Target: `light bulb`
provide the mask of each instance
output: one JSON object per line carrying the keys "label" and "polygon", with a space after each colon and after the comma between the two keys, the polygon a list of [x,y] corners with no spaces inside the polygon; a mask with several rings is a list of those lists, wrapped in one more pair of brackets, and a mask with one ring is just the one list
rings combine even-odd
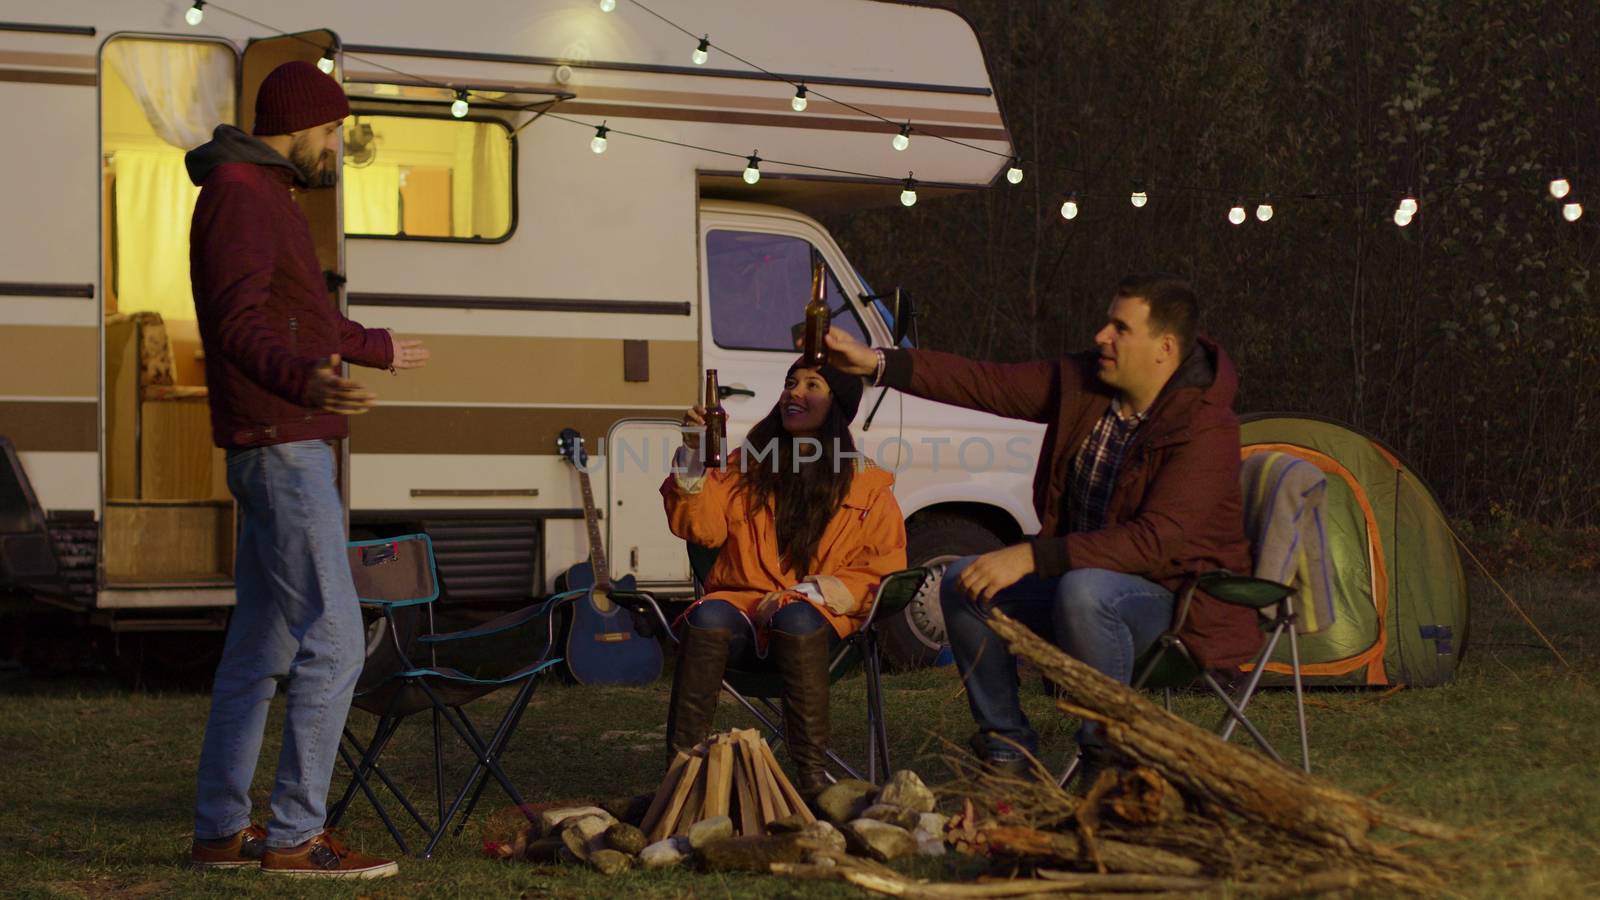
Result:
{"label": "light bulb", "polygon": [[601,11],[607,13],[614,11],[616,7],[616,0],[599,0],[599,6]]}
{"label": "light bulb", "polygon": [[798,86],[795,94],[791,101],[791,106],[794,111],[798,112],[802,112],[806,110],[808,104],[806,87],[803,84]]}
{"label": "light bulb", "polygon": [[1397,209],[1404,211],[1408,216],[1414,216],[1419,208],[1418,201],[1409,194],[1401,200]]}
{"label": "light bulb", "polygon": [[1235,226],[1243,224],[1247,218],[1246,212],[1241,202],[1236,204],[1229,210],[1227,218],[1229,222]]}
{"label": "light bulb", "polygon": [[1555,178],[1549,182],[1548,189],[1552,198],[1557,199],[1561,199],[1565,197],[1569,194],[1571,189],[1570,182],[1564,178]]}
{"label": "light bulb", "polygon": [[904,206],[909,207],[914,206],[917,201],[916,184],[914,178],[908,177],[904,183],[903,189],[900,195],[900,201]]}
{"label": "light bulb", "polygon": [[709,39],[708,35],[702,38],[693,52],[691,57],[694,65],[702,65],[708,61]]}
{"label": "light bulb", "polygon": [[1142,208],[1148,203],[1148,195],[1143,190],[1136,190],[1130,196],[1130,201],[1133,206],[1137,208]]}
{"label": "light bulb", "polygon": [[904,151],[909,147],[910,141],[910,124],[903,125],[899,132],[892,140],[892,146],[897,151]]}
{"label": "light bulb", "polygon": [[1020,167],[1020,160],[1013,158],[1011,164],[1006,173],[1006,179],[1012,184],[1019,184],[1023,179],[1024,175],[1023,171]]}
{"label": "light bulb", "polygon": [[1267,222],[1273,217],[1274,209],[1270,201],[1265,199],[1256,207],[1255,214],[1259,222]]}
{"label": "light bulb", "polygon": [[335,68],[335,61],[332,48],[326,50],[321,59],[317,62],[317,66],[323,73],[332,75]]}
{"label": "light bulb", "polygon": [[1403,205],[1396,209],[1393,218],[1394,223],[1398,226],[1404,228],[1410,224],[1414,214],[1407,211]]}
{"label": "light bulb", "polygon": [[1572,202],[1562,205],[1562,216],[1568,222],[1575,222],[1583,215],[1583,208],[1581,203],[1575,202]]}
{"label": "light bulb", "polygon": [[451,115],[456,118],[463,118],[468,114],[469,108],[466,91],[462,90],[456,92],[456,98],[452,103],[450,109]]}
{"label": "light bulb", "polygon": [[200,25],[204,16],[203,10],[204,0],[196,0],[192,7],[185,14],[185,20],[189,26],[196,27]]}
{"label": "light bulb", "polygon": [[755,185],[761,178],[759,167],[760,159],[758,155],[752,155],[747,157],[748,163],[742,175],[744,181],[748,184]]}
{"label": "light bulb", "polygon": [[607,147],[608,141],[606,136],[609,130],[606,125],[602,124],[601,126],[597,126],[595,136],[591,139],[590,146],[593,153],[598,154],[604,153]]}
{"label": "light bulb", "polygon": [[1076,193],[1074,191],[1062,205],[1060,211],[1063,218],[1067,220],[1071,220],[1076,218],[1079,212]]}

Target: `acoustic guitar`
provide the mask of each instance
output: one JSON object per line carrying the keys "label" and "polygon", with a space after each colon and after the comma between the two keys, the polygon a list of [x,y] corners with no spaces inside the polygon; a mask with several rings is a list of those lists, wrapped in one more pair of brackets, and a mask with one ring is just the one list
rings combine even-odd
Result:
{"label": "acoustic guitar", "polygon": [[573,599],[565,646],[565,663],[572,679],[583,685],[643,685],[655,681],[663,670],[663,652],[657,640],[641,628],[639,616],[610,600],[611,590],[630,591],[636,586],[632,575],[612,581],[587,468],[589,462],[580,432],[568,427],[559,434],[557,451],[575,468],[581,489],[589,550],[589,562],[576,564],[564,574],[565,590],[587,590],[586,595]]}

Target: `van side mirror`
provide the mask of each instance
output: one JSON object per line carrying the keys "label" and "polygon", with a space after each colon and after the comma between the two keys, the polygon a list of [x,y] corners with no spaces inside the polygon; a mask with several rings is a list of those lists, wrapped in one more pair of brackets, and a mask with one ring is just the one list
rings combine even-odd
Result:
{"label": "van side mirror", "polygon": [[894,337],[893,344],[898,347],[911,332],[912,324],[916,314],[914,303],[911,294],[900,287],[896,287],[892,295],[890,306],[894,319]]}

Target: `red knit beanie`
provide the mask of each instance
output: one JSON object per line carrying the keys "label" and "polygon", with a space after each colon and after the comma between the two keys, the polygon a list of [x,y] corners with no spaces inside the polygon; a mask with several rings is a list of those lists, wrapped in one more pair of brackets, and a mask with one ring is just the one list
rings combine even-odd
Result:
{"label": "red knit beanie", "polygon": [[288,134],[344,118],[352,114],[348,100],[340,85],[331,77],[320,71],[314,63],[303,61],[291,61],[278,66],[261,83],[256,99],[253,134],[263,136]]}

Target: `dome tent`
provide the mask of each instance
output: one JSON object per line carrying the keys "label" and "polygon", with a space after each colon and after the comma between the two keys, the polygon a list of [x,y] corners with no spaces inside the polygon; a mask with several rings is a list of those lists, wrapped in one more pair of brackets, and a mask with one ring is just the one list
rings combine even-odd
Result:
{"label": "dome tent", "polygon": [[[1309,461],[1325,473],[1328,483],[1324,513],[1328,559],[1335,574],[1335,620],[1324,631],[1300,636],[1301,669],[1309,684],[1327,684],[1435,686],[1451,681],[1467,644],[1468,610],[1465,579],[1455,541],[1436,499],[1415,473],[1378,441],[1330,420],[1294,414],[1270,413],[1245,416],[1242,425],[1242,455],[1281,451]],[[1268,667],[1268,673],[1287,675],[1288,645],[1283,642]]]}

